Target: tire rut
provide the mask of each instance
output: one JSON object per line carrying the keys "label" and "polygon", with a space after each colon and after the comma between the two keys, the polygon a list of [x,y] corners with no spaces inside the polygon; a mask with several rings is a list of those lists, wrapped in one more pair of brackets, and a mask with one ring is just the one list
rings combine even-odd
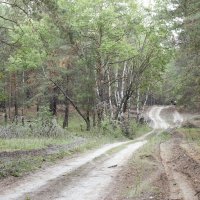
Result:
{"label": "tire rut", "polygon": [[15,199],[19,199],[19,197],[24,195],[29,192],[38,190],[40,188],[47,184],[51,181],[67,173],[71,173],[77,169],[82,166],[105,153],[109,150],[118,146],[128,143],[129,142],[118,142],[120,143],[109,144],[111,145],[106,145],[100,149],[97,150],[87,154],[83,155],[80,157],[72,159],[66,159],[62,161],[56,165],[45,169],[35,173],[18,181],[18,182],[13,185],[9,185],[8,187],[2,187],[0,190],[0,199],[7,200]]}
{"label": "tire rut", "polygon": [[[65,174],[60,178],[56,181],[49,184],[42,188],[38,191],[28,195],[31,199],[38,200],[46,199],[51,200],[55,200],[57,199],[62,200],[66,199],[75,200],[79,199],[80,200],[90,200],[97,199],[101,197],[101,193],[111,181],[112,177],[116,175],[123,165],[124,162],[127,161],[130,156],[135,151],[146,143],[146,141],[136,142],[137,143],[130,144],[122,150],[117,153],[110,158],[98,163],[93,162],[93,166],[89,165],[88,167],[83,166],[83,170],[81,171],[74,172],[71,176],[67,176],[67,174]],[[17,199],[24,199],[24,197]],[[110,166],[116,166],[111,168]]]}
{"label": "tire rut", "polygon": [[[90,153],[88,153],[77,158],[69,159],[64,160],[56,165],[40,171],[33,174],[20,180],[12,185],[7,186],[0,189],[0,199],[7,200],[22,199],[24,200],[29,194],[35,198],[32,199],[56,199],[59,194],[62,192],[59,190],[63,188],[63,192],[66,191],[65,187],[68,187],[68,188],[67,191],[71,188],[77,187],[76,184],[78,181],[80,185],[78,191],[84,188],[91,188],[86,186],[85,183],[79,182],[79,179],[88,181],[86,179],[88,172],[87,167],[83,166],[90,163],[91,171],[94,171],[94,175],[92,175],[93,178],[89,176],[88,179],[91,179],[91,183],[94,176],[99,177],[99,180],[96,180],[96,184],[100,180],[100,184],[104,184],[105,178],[109,183],[110,177],[110,171],[116,171],[115,168],[108,168],[110,166],[114,166],[118,160],[124,161],[124,158],[128,159],[127,157],[132,151],[132,153],[138,148],[144,144],[144,138],[148,136],[154,132],[150,132],[143,136],[133,141],[123,142],[106,145],[100,149]],[[123,145],[128,145],[115,156],[107,161],[99,164],[101,168],[97,168],[98,173],[95,175],[95,171],[93,168],[96,168],[95,161],[99,157],[103,156],[105,154],[110,150]],[[66,183],[66,181],[62,182],[64,180],[68,177],[69,174],[73,174],[71,177],[71,182],[75,184],[69,186],[70,178],[67,182],[67,184],[62,186],[62,183]],[[75,172],[82,168],[86,171],[82,174],[78,174]],[[51,190],[56,192],[53,192],[52,197],[47,195],[51,193]],[[129,146],[136,146],[136,149],[132,148],[130,150]],[[120,159],[120,152],[125,152]],[[76,196],[78,192],[73,191],[74,196]],[[72,190],[69,194],[64,194],[64,196],[72,194]],[[100,175],[104,170],[105,174]],[[62,200],[62,195],[58,197]],[[69,200],[73,199],[72,197],[68,198]],[[79,200],[84,198],[78,197]],[[88,196],[85,200],[89,200]],[[95,186],[94,191],[98,185]],[[94,183],[90,186],[94,186]],[[102,167],[104,169],[102,172]],[[90,199],[95,199],[94,197]],[[47,198],[44,196],[48,196]],[[110,170],[106,171],[108,169]]]}
{"label": "tire rut", "polygon": [[170,190],[170,200],[198,200],[198,197],[196,196],[196,192],[191,182],[187,176],[179,171],[176,170],[176,165],[174,161],[173,163],[173,153],[174,145],[177,145],[170,140],[169,142],[163,143],[160,146],[160,150],[162,162],[163,165],[168,179]]}

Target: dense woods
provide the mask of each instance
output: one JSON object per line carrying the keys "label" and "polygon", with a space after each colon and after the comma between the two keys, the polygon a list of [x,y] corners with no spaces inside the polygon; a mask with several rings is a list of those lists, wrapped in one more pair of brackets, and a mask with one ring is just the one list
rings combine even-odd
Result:
{"label": "dense woods", "polygon": [[178,100],[179,104],[196,112],[200,109],[200,62],[199,58],[200,48],[200,2],[197,0],[170,0],[171,8],[168,12],[170,15],[167,19],[173,22],[172,30],[176,33],[174,38],[175,56],[171,61],[167,68],[165,86],[166,92],[168,96],[174,96]]}
{"label": "dense woods", "polygon": [[171,99],[177,99],[180,104],[188,104],[195,108],[199,107],[199,86],[200,82],[199,75],[199,11],[200,3],[196,0],[191,1],[187,0],[155,2],[154,6],[143,7],[135,1],[129,0],[79,0],[75,1],[67,0],[9,0],[0,2],[0,52],[1,59],[0,68],[0,107],[4,116],[3,123],[22,121],[22,125],[27,119],[27,111],[31,110],[34,117],[49,110],[52,116],[62,116],[63,128],[67,127],[70,113],[74,109],[85,122],[86,129],[90,130],[91,126],[100,126],[105,119],[112,123],[125,122],[128,117],[132,108],[137,109],[138,120],[146,104],[158,104],[169,103]]}

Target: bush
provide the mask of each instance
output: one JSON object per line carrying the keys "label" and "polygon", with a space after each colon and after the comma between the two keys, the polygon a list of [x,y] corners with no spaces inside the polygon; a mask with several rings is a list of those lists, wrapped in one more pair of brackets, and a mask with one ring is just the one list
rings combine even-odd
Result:
{"label": "bush", "polygon": [[30,121],[25,122],[24,125],[11,123],[13,124],[0,127],[0,137],[3,138],[15,138],[20,137],[35,136],[40,137],[38,136],[47,137],[55,137],[62,136],[65,134],[65,130],[58,124],[56,118],[53,117],[47,108],[43,107],[39,113],[38,112],[38,117],[36,120]]}
{"label": "bush", "polygon": [[112,119],[112,121],[108,118],[106,118],[102,121],[100,130],[103,135],[111,135],[115,137],[116,138],[120,136],[122,136],[122,131],[121,129],[118,121],[113,121]]}

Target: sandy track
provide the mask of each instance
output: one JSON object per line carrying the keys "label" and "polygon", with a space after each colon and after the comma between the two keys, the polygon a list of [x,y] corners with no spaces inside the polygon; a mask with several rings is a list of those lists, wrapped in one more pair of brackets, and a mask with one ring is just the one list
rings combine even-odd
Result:
{"label": "sandy track", "polygon": [[[152,125],[154,130],[141,137],[129,144],[127,142],[123,142],[107,145],[97,150],[73,159],[64,160],[56,165],[45,169],[20,180],[15,184],[4,187],[0,189],[0,199],[5,200],[17,200],[24,199],[28,196],[35,200],[54,199],[65,200],[63,199],[72,200],[99,200],[104,198],[107,192],[106,189],[107,187],[117,175],[119,171],[127,162],[134,152],[146,143],[146,137],[151,134],[157,129],[165,129],[169,127],[169,125],[160,115],[161,111],[167,107],[153,107],[149,113],[149,118],[153,121]],[[95,163],[95,159],[103,155],[108,151],[114,148],[125,144],[124,148],[111,157],[107,157],[102,163]],[[83,171],[79,169],[83,167]],[[84,165],[90,166],[88,168]]]}
{"label": "sandy track", "polygon": [[[50,186],[41,191],[36,194],[33,194],[34,200],[45,199],[49,199],[49,200],[53,199],[66,200],[66,199],[73,200],[85,200],[102,199],[106,193],[106,189],[112,179],[118,172],[123,166],[124,164],[137,149],[144,145],[147,141],[143,141],[132,144],[128,145],[129,146],[118,153],[113,157],[102,163],[98,165],[95,165],[93,169],[83,176],[82,177],[82,172],[76,174],[69,183],[68,181],[68,177],[62,179],[62,188],[57,188],[57,192],[52,192]],[[113,165],[115,167],[109,167]]]}
{"label": "sandy track", "polygon": [[[34,199],[71,199],[69,200],[76,199],[82,200],[81,199],[93,200],[98,199],[101,195],[103,188],[105,188],[117,173],[122,165],[127,162],[130,157],[135,151],[146,143],[145,137],[146,137],[154,132],[150,132],[145,135],[139,138],[133,143],[129,145],[119,152],[112,158],[110,158],[106,161],[98,166],[95,166],[93,170],[83,175],[75,173],[73,179],[76,181],[60,181],[63,176],[67,176],[80,168],[88,163],[92,163],[94,159],[105,154],[109,150],[124,144],[128,144],[128,142],[123,142],[107,145],[91,153],[85,154],[80,157],[69,160],[65,160],[56,165],[40,171],[20,180],[12,185],[7,186],[0,189],[0,199],[6,200],[23,199],[30,195]],[[155,121],[155,117],[160,111],[160,107],[159,110],[155,108],[150,110],[149,115],[150,118]],[[117,167],[111,169],[107,167],[117,164]],[[55,187],[60,184],[60,187]]]}
{"label": "sandy track", "polygon": [[[177,165],[175,158],[176,151],[182,152],[181,151],[177,149],[180,149],[179,145],[180,145],[181,138],[173,138],[167,142],[161,144],[160,147],[160,154],[165,171],[166,174],[168,179],[168,182],[170,190],[170,200],[198,200],[197,193],[189,177],[185,174],[178,170]],[[175,109],[172,114],[173,118],[173,122],[174,124],[170,126],[180,127],[180,126],[183,121],[183,118]],[[180,154],[179,157],[181,156],[183,157],[187,155],[185,154]]]}
{"label": "sandy track", "polygon": [[[143,141],[133,143],[129,145],[114,156],[103,163],[81,178],[81,174],[75,174],[75,181],[70,182],[66,180],[59,182],[59,178],[67,175],[73,172],[83,165],[92,161],[99,156],[103,155],[107,151],[113,148],[127,143],[128,142],[119,143],[108,145],[92,153],[76,159],[71,161],[67,160],[62,163],[58,165],[39,172],[32,175],[14,185],[7,188],[2,188],[0,194],[0,199],[7,200],[18,199],[24,199],[28,196],[33,197],[30,199],[68,199],[72,200],[75,199],[84,200],[97,199],[103,189],[108,185],[112,178],[118,171],[134,152],[135,151],[146,143],[144,139]],[[59,187],[54,191],[58,183],[59,184],[62,191],[59,191]],[[112,169],[107,167],[117,165],[117,167]],[[52,185],[51,182],[55,182]]]}
{"label": "sandy track", "polygon": [[170,127],[170,126],[161,116],[161,114],[160,116],[162,110],[168,108],[164,106],[155,106],[150,110],[149,114],[149,118],[152,120],[152,124],[151,125],[153,129],[166,129]]}
{"label": "sandy track", "polygon": [[1,188],[0,191],[0,199],[6,200],[13,199],[17,199],[27,193],[33,191],[35,191],[52,180],[67,173],[71,173],[73,171],[77,169],[81,166],[89,162],[90,162],[97,157],[102,155],[103,154],[107,151],[113,148],[124,144],[128,142],[119,142],[121,143],[109,144],[111,145],[106,145],[102,148],[89,154],[83,155],[81,157],[69,160],[65,160],[57,165],[48,168],[32,175],[21,180],[16,184],[16,182],[14,186],[12,185],[7,188]]}
{"label": "sandy track", "polygon": [[198,197],[196,196],[196,192],[187,176],[180,172],[175,169],[175,165],[173,162],[173,145],[176,145],[171,142],[167,142],[169,143],[165,143],[161,144],[160,148],[162,161],[164,167],[168,178],[170,189],[170,199],[173,200],[181,199],[186,200],[198,200]]}
{"label": "sandy track", "polygon": [[[191,143],[189,144],[184,138],[182,134],[177,131],[173,131],[170,139],[166,142],[156,145],[153,152],[152,152],[141,151],[139,154],[138,160],[126,166],[121,172],[117,178],[115,184],[110,186],[112,188],[110,193],[107,195],[106,200],[122,200],[126,199],[145,200],[149,199],[162,200],[196,200],[200,199],[200,170],[199,159],[200,157],[195,149],[191,149],[191,145],[194,147]],[[176,127],[179,127],[183,121],[183,117],[172,107],[153,107],[149,115],[154,116],[152,125],[156,130],[157,134],[167,128],[168,130],[166,133]],[[144,164],[140,170],[140,162]],[[150,166],[144,166],[147,162]],[[139,185],[137,182],[139,176]]]}

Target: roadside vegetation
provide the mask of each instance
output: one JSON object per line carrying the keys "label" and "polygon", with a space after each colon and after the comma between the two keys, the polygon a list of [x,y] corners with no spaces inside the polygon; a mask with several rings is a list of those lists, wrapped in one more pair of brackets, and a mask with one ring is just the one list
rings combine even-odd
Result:
{"label": "roadside vegetation", "polygon": [[115,184],[113,190],[110,195],[105,200],[109,200],[111,197],[117,199],[132,199],[136,200],[145,199],[157,199],[155,200],[165,199],[165,193],[168,189],[167,184],[163,185],[164,181],[162,179],[166,178],[162,170],[160,156],[159,148],[161,143],[167,142],[171,138],[171,134],[164,132],[160,133],[149,136],[148,142],[144,146],[134,153],[134,156],[130,159],[128,164],[124,167],[115,180]]}
{"label": "roadside vegetation", "polygon": [[[129,165],[134,167],[135,168],[137,173],[136,180],[133,180],[133,184],[132,182],[130,189],[129,187],[125,192],[127,197],[136,197],[134,198],[139,199],[142,197],[143,193],[152,193],[152,194],[161,192],[155,186],[151,184],[151,178],[156,178],[156,173],[155,175],[156,170],[159,170],[159,164],[160,164],[158,159],[159,157],[159,147],[161,143],[168,141],[171,137],[170,133],[164,132],[158,135],[155,135],[149,139],[148,143],[136,153],[132,159],[130,160]],[[152,177],[149,177],[149,173],[150,175],[152,172]]]}
{"label": "roadside vegetation", "polygon": [[199,145],[200,148],[200,128],[180,128],[178,131],[184,135],[185,139],[186,139],[190,142],[193,142]]}
{"label": "roadside vegetation", "polygon": [[[95,129],[89,133],[87,131],[83,141],[84,142],[78,143],[74,143],[74,145],[69,148],[65,149],[62,145],[66,145],[73,141],[76,141],[76,138],[62,137],[64,138],[30,138],[26,139],[22,138],[8,139],[1,139],[0,144],[3,151],[11,151],[22,150],[26,152],[29,150],[39,150],[42,148],[48,150],[49,144],[53,148],[58,145],[59,146],[58,150],[53,153],[43,154],[43,152],[36,153],[31,155],[21,152],[11,157],[9,156],[1,157],[0,168],[0,179],[5,177],[12,176],[18,177],[34,171],[38,169],[47,165],[50,165],[61,159],[65,157],[69,158],[75,154],[82,153],[89,150],[102,146],[103,144],[112,143],[118,141],[127,140],[127,138],[121,134],[116,135],[116,131],[115,133],[105,134],[102,130],[102,133],[95,134]],[[143,126],[135,130],[134,138],[138,137],[141,133],[145,134],[143,131],[149,129]],[[83,132],[80,134],[76,132],[76,136],[82,137]],[[118,151],[119,149],[115,150]]]}
{"label": "roadside vegetation", "polygon": [[194,115],[194,116],[183,123],[182,127],[177,130],[180,134],[182,134],[184,138],[189,142],[187,143],[190,143],[194,145],[195,145],[196,149],[197,147],[199,152],[200,152],[200,119],[199,115]]}
{"label": "roadside vegetation", "polygon": [[[82,153],[89,150],[99,147],[105,144],[136,138],[150,130],[145,124],[138,124],[133,120],[130,128],[131,134],[128,138],[122,131],[121,126],[115,126],[115,128],[107,121],[102,122],[102,127],[93,127],[90,131],[86,131],[79,118],[75,114],[70,120],[70,125],[66,130],[62,129],[58,123],[55,128],[61,128],[62,130],[62,134],[59,133],[51,135],[37,134],[42,132],[39,129],[35,134],[31,132],[30,128],[26,126],[11,125],[15,127],[15,131],[12,134],[4,135],[4,137],[0,139],[0,156],[1,154],[0,163],[0,179],[10,176],[18,177],[34,171],[47,165],[50,165],[61,159],[65,157],[69,158],[75,154]],[[18,132],[19,130],[20,134],[13,134]]]}
{"label": "roadside vegetation", "polygon": [[120,124],[114,126],[107,120],[103,120],[101,127],[93,127],[90,131],[86,131],[84,126],[81,121],[77,116],[73,116],[70,120],[70,126],[66,129],[62,129],[58,123],[55,124],[55,127],[51,128],[51,131],[53,128],[52,135],[49,130],[45,135],[45,130],[39,129],[43,127],[38,123],[36,124],[37,128],[35,128],[33,133],[29,126],[24,126],[12,124],[1,128],[1,132],[5,134],[0,138],[0,151],[28,150],[35,149],[40,149],[58,145],[65,145],[82,138],[86,142],[96,141],[100,145],[106,143],[110,143],[116,141],[122,140],[133,139],[140,136],[145,133],[151,130],[147,124],[140,124],[136,123],[134,119],[131,121],[129,129],[129,135],[125,135],[122,130]]}
{"label": "roadside vegetation", "polygon": [[[165,66],[169,61],[173,52],[170,47],[170,40],[171,32],[166,28],[167,24],[161,19],[155,17],[153,23],[144,23],[149,20],[150,10],[145,9],[135,1],[127,0],[122,3],[118,0],[114,1],[105,0],[97,1],[85,0],[71,1],[55,0],[45,1],[19,1],[9,0],[0,2],[0,26],[2,33],[0,54],[1,58],[0,69],[0,98],[1,124],[9,129],[4,131],[6,135],[13,135],[14,128],[18,135],[23,134],[24,128],[29,127],[34,135],[37,134],[51,136],[62,134],[62,129],[54,126],[57,122],[61,127],[74,131],[75,120],[69,120],[74,111],[80,118],[76,125],[84,130],[90,131],[94,127],[109,131],[111,126],[116,132],[119,125],[125,137],[132,134],[129,130],[132,112],[138,123],[141,118],[147,104],[153,104],[153,91],[157,89]],[[42,115],[48,110],[50,114],[49,119],[53,116],[54,121],[50,120],[44,123]],[[0,136],[4,137],[0,130]],[[22,128],[18,127],[21,123]]]}
{"label": "roadside vegetation", "polygon": [[71,142],[71,139],[67,137],[59,138],[39,138],[34,138],[28,137],[30,138],[20,138],[4,139],[0,139],[0,151],[6,151],[23,150],[28,150],[37,149],[46,148],[51,145],[58,145],[67,144]]}
{"label": "roadside vegetation", "polygon": [[[15,151],[21,151],[21,153],[28,151],[52,151],[56,158],[69,153],[96,147],[103,144],[121,140],[133,139],[149,131],[146,125],[148,121],[144,114],[147,107],[156,104],[168,104],[177,100],[177,104],[184,109],[199,110],[199,40],[199,10],[199,4],[198,0],[191,1],[157,0],[150,6],[142,6],[137,0],[113,0],[79,0],[75,1],[67,0],[25,0],[7,0],[0,2],[0,120],[0,154],[10,155]],[[14,166],[24,166],[30,169],[37,168],[52,157],[46,153],[43,157],[33,158],[35,164],[28,157],[26,161],[19,158],[13,162],[9,159],[0,158],[0,170],[10,169]],[[198,134],[192,129],[186,135],[189,139],[198,138]],[[2,176],[16,173],[2,172]]]}

